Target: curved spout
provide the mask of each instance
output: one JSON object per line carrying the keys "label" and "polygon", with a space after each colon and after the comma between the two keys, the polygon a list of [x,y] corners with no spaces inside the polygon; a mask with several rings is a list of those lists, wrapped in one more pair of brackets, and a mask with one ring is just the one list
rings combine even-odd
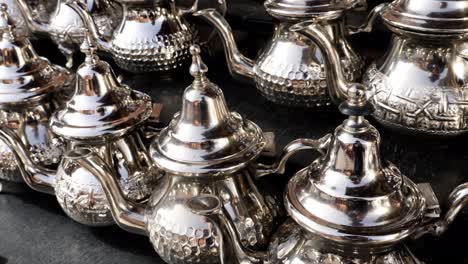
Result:
{"label": "curved spout", "polygon": [[[89,12],[88,12],[86,4],[76,0],[70,0],[65,4],[67,5],[78,13],[82,20],[85,26],[89,31],[100,49],[109,52],[111,48],[111,44],[104,38],[103,38],[98,29],[98,28]],[[124,7],[124,16],[126,11]]]}
{"label": "curved spout", "polygon": [[290,27],[291,31],[301,34],[310,39],[318,45],[324,55],[326,68],[326,78],[329,95],[333,103],[338,104],[347,98],[347,91],[351,84],[347,80],[344,74],[340,57],[324,27],[320,25],[313,20],[301,22]]}
{"label": "curved spout", "polygon": [[18,163],[18,168],[24,180],[28,186],[37,191],[46,193],[50,194],[54,194],[55,176],[55,171],[47,169],[35,164],[30,158],[30,154],[29,152],[22,142],[19,136],[12,130],[3,126],[0,130],[0,139],[10,148],[14,155]]}
{"label": "curved spout", "polygon": [[77,163],[84,168],[89,171],[98,179],[102,186],[111,207],[111,211],[115,221],[121,228],[129,232],[143,235],[147,235],[146,230],[145,209],[142,205],[129,200],[125,197],[117,182],[111,169],[96,153],[89,149],[85,148],[78,148],[68,152],[67,156],[75,158]]}
{"label": "curved spout", "polygon": [[232,263],[232,252],[236,259],[236,263],[243,264],[264,264],[268,263],[266,252],[255,252],[243,246],[240,241],[241,241],[233,223],[228,219],[227,214],[221,204],[220,200],[215,196],[207,194],[208,195],[201,195],[194,197],[187,201],[186,205],[193,213],[205,216],[215,225],[221,235],[220,250],[220,263],[225,264]]}
{"label": "curved spout", "polygon": [[468,183],[463,183],[465,184],[460,185],[454,189],[449,196],[448,200],[447,209],[448,209],[443,219],[436,223],[436,235],[440,235],[444,233],[454,220],[458,214],[468,203]]}
{"label": "curved spout", "polygon": [[32,12],[25,0],[16,0],[20,10],[28,25],[31,29],[32,31],[44,33],[48,33],[50,30],[49,24],[46,24],[36,19],[32,14]]}
{"label": "curved spout", "polygon": [[327,149],[332,139],[332,134],[328,134],[318,140],[305,138],[295,140],[291,142],[284,148],[280,157],[276,163],[270,166],[268,165],[259,164],[256,175],[257,178],[275,173],[282,174],[285,172],[286,164],[290,157],[299,152],[303,150],[315,150],[323,154],[325,149]]}
{"label": "curved spout", "polygon": [[223,16],[218,12],[214,9],[203,9],[205,10],[198,11],[193,14],[195,16],[200,16],[209,23],[216,29],[220,36],[222,40],[225,49],[226,57],[230,73],[234,76],[241,77],[246,77],[251,80],[254,78],[254,74],[253,69],[254,61],[246,57],[240,53],[235,42],[231,27],[229,25]]}

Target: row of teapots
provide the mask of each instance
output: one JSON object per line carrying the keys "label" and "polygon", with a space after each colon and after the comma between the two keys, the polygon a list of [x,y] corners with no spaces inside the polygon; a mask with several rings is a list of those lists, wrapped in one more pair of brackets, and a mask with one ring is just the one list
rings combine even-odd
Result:
{"label": "row of teapots", "polygon": [[[346,97],[342,83],[361,79],[364,63],[348,42],[347,36],[354,33],[370,31],[374,20],[379,16],[393,33],[393,37],[385,56],[372,64],[365,72],[363,78],[368,90],[367,95],[376,110],[373,115],[376,120],[387,126],[412,133],[423,133],[442,136],[458,135],[468,131],[468,123],[466,111],[467,99],[464,91],[468,73],[466,36],[468,11],[460,1],[444,1],[443,5],[437,0],[396,0],[389,4],[382,4],[373,9],[361,27],[353,28],[345,22],[345,14],[365,3],[361,0],[352,0],[339,2],[310,0],[302,1],[278,0],[266,0],[265,5],[267,12],[278,20],[273,37],[262,50],[255,61],[245,57],[237,49],[231,29],[222,15],[213,9],[197,10],[197,0],[190,9],[181,9],[172,1],[98,1],[60,1],[48,24],[33,18],[24,0],[11,0],[13,4],[17,1],[31,28],[37,31],[48,32],[71,58],[72,48],[82,41],[82,27],[90,29],[100,48],[112,55],[119,67],[132,71],[167,71],[180,67],[189,56],[188,48],[196,39],[194,31],[183,15],[190,14],[204,18],[218,31],[224,44],[229,68],[233,75],[246,77],[254,82],[261,93],[272,102],[295,106],[319,107],[333,102],[337,104]],[[316,24],[315,33],[310,39],[290,29],[291,25],[303,20],[311,20]],[[329,56],[327,48],[334,48],[339,56]],[[117,2],[121,2],[124,6],[122,15],[117,6]]]}
{"label": "row of teapots", "polygon": [[[8,16],[6,5],[0,5],[0,20],[2,63],[0,69],[2,122],[0,137],[2,141],[1,174],[3,180],[23,180],[33,189],[55,195],[63,210],[73,219],[83,224],[98,226],[116,223],[125,230],[149,236],[158,254],[168,263],[356,263],[420,263],[403,244],[406,239],[429,233],[441,235],[468,201],[468,184],[460,185],[449,196],[447,209],[443,217],[436,197],[428,184],[415,184],[393,165],[380,159],[380,133],[363,117],[372,111],[362,85],[345,82],[347,100],[340,105],[341,112],[349,116],[334,132],[319,139],[298,139],[287,145],[275,165],[262,165],[256,161],[266,146],[265,136],[258,126],[228,109],[221,89],[206,77],[207,67],[201,60],[199,47],[191,45],[192,63],[189,70],[195,81],[184,92],[182,109],[167,127],[152,141],[148,151],[141,129],[152,110],[150,97],[118,83],[109,65],[98,58],[93,38],[87,37],[81,48],[86,55],[85,61],[77,70],[75,93],[64,103],[55,101],[64,96],[56,96],[69,73],[36,55],[27,39],[15,37],[14,26]],[[296,173],[288,183],[284,196],[286,210],[290,217],[272,237],[279,208],[273,196],[256,184],[256,178],[283,172],[288,158],[303,150],[315,150],[321,155],[307,167]],[[292,28],[305,36],[316,27],[302,23]],[[53,162],[46,163],[52,153],[57,153]],[[259,250],[268,243],[269,251]],[[51,170],[53,163],[59,163],[56,170]]]}

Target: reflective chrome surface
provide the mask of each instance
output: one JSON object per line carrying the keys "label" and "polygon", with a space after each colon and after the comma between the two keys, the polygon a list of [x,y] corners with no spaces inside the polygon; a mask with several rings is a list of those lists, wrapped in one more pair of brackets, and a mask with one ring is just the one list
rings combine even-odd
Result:
{"label": "reflective chrome surface", "polygon": [[[340,105],[341,112],[349,116],[335,131],[332,137],[328,137],[327,144],[313,144],[322,155],[307,167],[295,174],[288,184],[284,195],[286,208],[291,218],[282,225],[274,236],[267,252],[254,252],[243,247],[228,216],[228,212],[220,205],[221,201],[214,196],[202,195],[193,198],[185,205],[200,216],[205,216],[214,226],[213,231],[219,232],[225,254],[220,254],[221,263],[370,263],[421,263],[401,242],[412,236],[416,237],[429,232],[439,235],[445,231],[462,207],[468,204],[468,188],[466,184],[460,186],[450,195],[448,209],[443,218],[439,218],[440,211],[437,200],[429,184],[416,184],[401,174],[395,166],[382,162],[380,155],[380,134],[363,116],[371,113],[371,106],[367,101],[363,85],[350,85],[347,101]],[[232,256],[227,253],[233,251],[238,261],[232,262]]]}
{"label": "reflective chrome surface", "polygon": [[88,12],[86,5],[78,1],[73,1],[72,8],[79,13],[89,29],[93,34],[99,44],[100,49],[104,50],[110,53],[119,67],[126,70],[134,72],[159,71],[169,71],[180,67],[189,57],[189,47],[195,40],[195,32],[184,18],[185,14],[192,13],[197,7],[198,1],[195,1],[191,9],[187,10],[178,8],[174,1],[163,0],[165,1],[121,1],[124,9],[123,16],[119,25],[115,31],[111,39],[100,33],[96,20]]}
{"label": "reflective chrome surface", "polygon": [[[56,8],[52,13],[47,21],[43,18],[34,15],[34,11],[30,7],[25,0],[16,0],[20,7],[25,20],[32,31],[42,33],[48,34],[57,44],[62,53],[67,57],[67,67],[73,67],[73,53],[79,46],[83,42],[84,36],[83,30],[84,26],[83,22],[79,14],[69,6],[67,4],[67,0],[57,0]],[[122,11],[120,5],[113,1],[107,0],[88,0],[82,2],[84,3],[96,22],[98,30],[103,37],[109,39],[112,35],[113,31],[120,21]]]}
{"label": "reflective chrome surface", "polygon": [[[30,34],[30,30],[23,15],[19,6],[17,0],[1,0],[0,4],[6,4],[8,7],[10,16],[16,26],[15,30],[17,35],[23,36],[27,36]],[[26,2],[30,8],[34,16],[42,18],[48,18],[51,7],[53,9],[55,5],[54,1],[40,0],[30,0]]]}
{"label": "reflective chrome surface", "polygon": [[363,79],[365,84],[369,87],[368,95],[376,110],[373,114],[376,120],[389,127],[413,133],[421,133],[442,136],[457,135],[468,131],[468,121],[466,116],[468,99],[465,90],[468,73],[466,33],[466,19],[468,15],[465,1],[429,1],[422,6],[418,0],[400,0],[380,8],[378,12],[383,19],[388,28],[394,32],[392,40],[384,57],[372,63],[366,72]]}
{"label": "reflective chrome surface", "polygon": [[[49,125],[55,136],[60,138],[68,150],[86,147],[101,157],[99,167],[107,166],[119,185],[125,197],[133,201],[143,201],[148,198],[160,175],[150,158],[139,129],[144,121],[151,115],[152,107],[149,96],[132,90],[128,87],[120,84],[116,79],[109,65],[98,58],[95,54],[96,46],[87,39],[82,46],[82,50],[86,55],[86,61],[78,68],[76,80],[76,89],[74,94],[64,107],[54,113]],[[0,132],[0,137],[6,145],[13,149],[12,156],[18,158],[20,170],[25,181],[32,189],[48,193],[55,193],[60,204],[66,213],[74,220],[84,224],[97,226],[113,224],[108,202],[102,188],[93,174],[93,170],[82,168],[76,159],[82,155],[67,155],[62,161],[57,172],[34,163],[32,155],[20,138],[9,129],[3,128]]]}
{"label": "reflective chrome surface", "polygon": [[[34,163],[43,166],[56,166],[60,160],[64,147],[63,142],[49,131],[48,120],[58,104],[57,99],[64,90],[70,79],[70,73],[58,66],[50,64],[48,60],[37,55],[27,38],[16,30],[14,22],[10,17],[7,4],[0,4],[0,30],[2,35],[0,42],[0,54],[2,58],[0,65],[0,127],[12,130],[20,139],[22,143],[28,149],[29,157]],[[20,170],[14,154],[3,140],[0,144],[0,179],[5,180],[21,182]]]}
{"label": "reflective chrome surface", "polygon": [[237,48],[231,28],[225,19],[216,11],[212,9],[200,10],[193,15],[203,18],[216,28],[223,42],[229,69],[232,75],[247,78],[255,82],[258,89],[266,98],[276,103],[294,106],[316,107],[329,104],[332,100],[336,103],[345,98],[336,98],[337,87],[334,82],[335,78],[329,71],[327,64],[328,57],[318,43],[290,30],[290,26],[295,23],[297,18],[308,19],[313,18],[315,23],[320,26],[321,32],[329,38],[331,46],[337,54],[337,59],[328,64],[341,64],[343,71],[338,73],[346,80],[351,81],[360,77],[363,64],[360,57],[353,50],[347,40],[348,29],[344,26],[343,13],[354,6],[353,1],[343,1],[339,3],[329,3],[329,7],[319,1],[266,1],[265,5],[267,12],[279,19],[273,36],[255,60],[250,59],[242,55]]}

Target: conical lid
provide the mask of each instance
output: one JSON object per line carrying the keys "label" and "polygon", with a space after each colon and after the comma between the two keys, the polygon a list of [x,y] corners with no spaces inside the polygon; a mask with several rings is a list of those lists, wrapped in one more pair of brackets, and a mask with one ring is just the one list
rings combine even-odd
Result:
{"label": "conical lid", "polygon": [[298,173],[289,181],[285,198],[287,209],[293,219],[310,232],[339,244],[347,244],[352,246],[368,248],[389,246],[408,236],[421,222],[425,207],[425,203],[421,193],[413,182],[400,174],[399,170],[393,165],[383,163],[380,156],[380,137],[378,132],[362,115],[370,113],[370,108],[363,91],[352,87],[349,91],[349,99],[340,106],[340,110],[350,117],[335,130],[334,137],[326,155]]}
{"label": "conical lid", "polygon": [[51,128],[53,132],[67,138],[78,140],[95,140],[100,141],[122,136],[146,120],[151,114],[152,110],[150,97],[143,93],[132,90],[128,87],[123,85],[118,82],[109,64],[99,59],[96,55],[96,46],[87,33],[87,37],[81,47],[82,52],[86,54],[85,62],[78,69],[76,79],[76,86],[74,95],[66,104],[65,108],[55,113],[51,120]]}
{"label": "conical lid", "polygon": [[16,35],[15,26],[7,11],[8,8],[6,4],[0,4],[0,32],[1,36],[0,45],[0,55],[2,59],[0,62],[0,107],[7,107],[12,104],[25,104],[39,100],[51,92],[63,86],[68,79],[68,72],[60,67],[50,64],[48,60],[38,56],[32,47],[28,39]]}
{"label": "conical lid", "polygon": [[307,18],[319,16],[321,14],[329,12],[343,11],[352,8],[359,0],[266,0],[264,4],[266,9],[271,15],[276,17],[303,18]]}
{"label": "conical lid", "polygon": [[410,31],[414,31],[424,33],[444,34],[448,35],[455,34],[463,34],[468,32],[468,1],[464,0],[396,0],[383,10],[381,14],[384,21],[389,25]]}
{"label": "conical lid", "polygon": [[261,129],[253,123],[247,120],[243,120],[239,114],[230,112],[226,104],[223,93],[219,87],[208,80],[205,74],[208,70],[206,65],[201,61],[199,47],[195,45],[189,49],[194,59],[189,71],[194,78],[193,83],[184,91],[182,110],[174,118],[168,127],[162,131],[157,139],[152,145],[150,151],[152,157],[159,166],[172,173],[187,176],[213,175],[230,173],[244,167],[259,155],[265,145],[265,140]]}

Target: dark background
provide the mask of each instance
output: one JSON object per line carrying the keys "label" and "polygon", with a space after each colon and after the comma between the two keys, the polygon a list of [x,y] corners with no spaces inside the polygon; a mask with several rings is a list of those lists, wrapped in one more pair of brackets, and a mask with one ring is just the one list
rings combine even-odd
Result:
{"label": "dark background", "polygon": [[[103,264],[112,263],[152,263],[162,264],[146,237],[127,233],[115,226],[103,228],[92,228],[78,224],[65,216],[54,197],[34,192],[25,188],[22,192],[15,194],[0,194],[0,264],[9,263],[42,263],[46,264],[83,263]],[[344,118],[335,107],[319,109],[300,109],[283,107],[269,102],[262,97],[253,86],[233,80],[227,73],[224,56],[221,51],[219,40],[215,38],[211,56],[204,56],[210,69],[209,78],[223,89],[230,109],[257,123],[266,131],[276,132],[276,140],[279,150],[290,141],[299,137],[309,137],[316,138],[332,131]],[[467,135],[445,139],[408,135],[386,130],[371,120],[381,133],[382,139],[382,151],[384,158],[394,162],[405,174],[416,182],[431,182],[442,205],[452,189],[461,183],[468,180],[468,163]],[[261,1],[236,0],[231,3],[227,17],[236,32],[236,36],[241,50],[253,57],[264,44],[271,33],[273,20],[265,13]],[[460,214],[448,232],[439,238],[425,237],[408,244],[414,253],[425,263],[468,263],[468,244],[462,240],[468,235],[468,216],[467,212]],[[152,74],[142,75],[123,73],[125,82],[135,89],[147,92],[158,102],[163,103],[162,122],[168,122],[174,113],[180,109],[183,90],[191,81],[187,68],[173,74],[172,78],[167,76],[159,78]],[[365,57],[368,62],[383,55],[389,40],[389,34],[380,23],[373,33],[353,36],[351,40],[356,50]],[[286,181],[298,169],[307,165],[315,157],[308,153],[294,157],[285,176],[273,175],[264,179],[260,184],[275,185],[282,189]],[[63,65],[64,61],[51,42],[45,39],[34,40],[34,45],[39,54],[47,57],[52,61]],[[82,57],[77,55],[76,64],[82,62]],[[359,15],[352,20],[359,20]],[[373,1],[372,6],[379,3]]]}

